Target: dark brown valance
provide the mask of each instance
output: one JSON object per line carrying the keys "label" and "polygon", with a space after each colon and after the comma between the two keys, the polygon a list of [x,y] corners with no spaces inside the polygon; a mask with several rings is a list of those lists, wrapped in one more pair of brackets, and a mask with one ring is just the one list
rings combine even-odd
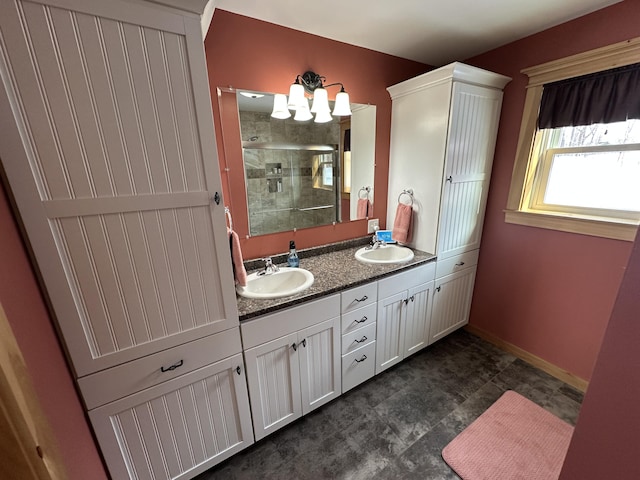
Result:
{"label": "dark brown valance", "polygon": [[538,129],[617,122],[629,119],[640,119],[640,63],[551,83],[544,85],[538,120]]}

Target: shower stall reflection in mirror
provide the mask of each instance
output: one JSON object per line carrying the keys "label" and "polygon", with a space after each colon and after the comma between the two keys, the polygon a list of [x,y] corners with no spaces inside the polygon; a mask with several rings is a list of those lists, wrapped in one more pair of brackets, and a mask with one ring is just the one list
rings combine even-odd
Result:
{"label": "shower stall reflection in mirror", "polygon": [[245,141],[243,145],[243,156],[246,184],[249,225],[249,234],[253,236],[336,223],[341,218],[339,156],[338,145],[309,145],[269,142],[264,143]]}

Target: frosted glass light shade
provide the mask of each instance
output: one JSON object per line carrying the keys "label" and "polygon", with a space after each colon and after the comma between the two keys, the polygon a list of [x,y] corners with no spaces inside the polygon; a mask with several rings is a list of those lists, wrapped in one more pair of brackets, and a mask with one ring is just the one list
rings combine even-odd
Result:
{"label": "frosted glass light shade", "polygon": [[275,94],[274,101],[273,110],[271,114],[271,117],[279,119],[286,119],[291,117],[291,113],[289,111],[287,107],[287,97],[283,94]]}
{"label": "frosted glass light shade", "polygon": [[351,116],[352,114],[350,107],[349,98],[349,94],[341,90],[336,96],[333,113],[334,116]]}
{"label": "frosted glass light shade", "polygon": [[327,110],[319,111],[315,114],[315,123],[326,123],[332,121],[331,111],[328,108]]}
{"label": "frosted glass light shade", "polygon": [[323,88],[316,88],[313,92],[313,101],[311,109],[311,113],[326,112],[330,112],[330,109],[328,101],[328,96],[327,91]]}
{"label": "frosted glass light shade", "polygon": [[307,103],[307,110],[308,108],[308,103],[304,95],[304,88],[301,84],[297,83],[293,83],[290,87],[289,97],[288,108],[293,109],[297,109],[299,105],[302,105],[303,103]]}
{"label": "frosted glass light shade", "polygon": [[300,121],[305,121],[310,120],[313,116],[309,109],[308,99],[304,98],[302,103],[297,106],[296,113],[293,120]]}

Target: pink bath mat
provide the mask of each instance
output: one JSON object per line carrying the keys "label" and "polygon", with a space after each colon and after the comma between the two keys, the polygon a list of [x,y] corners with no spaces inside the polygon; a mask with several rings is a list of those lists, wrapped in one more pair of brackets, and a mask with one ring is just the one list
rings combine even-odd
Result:
{"label": "pink bath mat", "polygon": [[513,391],[507,391],[490,407],[446,446],[442,452],[442,456],[449,466],[464,480],[547,480],[558,479],[573,431],[573,427],[529,400]]}

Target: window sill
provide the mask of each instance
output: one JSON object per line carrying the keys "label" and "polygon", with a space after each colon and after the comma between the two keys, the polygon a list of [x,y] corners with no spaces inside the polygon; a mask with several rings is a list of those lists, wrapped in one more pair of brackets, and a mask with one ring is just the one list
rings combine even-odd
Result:
{"label": "window sill", "polygon": [[635,238],[638,227],[638,223],[619,221],[614,221],[610,219],[594,218],[528,211],[512,210],[505,210],[505,222],[508,223],[540,228],[600,237],[633,242]]}

